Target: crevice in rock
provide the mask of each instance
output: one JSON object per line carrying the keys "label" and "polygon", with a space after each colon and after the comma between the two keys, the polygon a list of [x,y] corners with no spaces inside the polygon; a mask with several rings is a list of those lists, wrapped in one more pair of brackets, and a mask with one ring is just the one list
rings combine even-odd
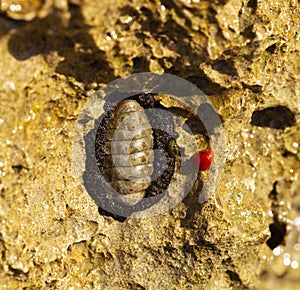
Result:
{"label": "crevice in rock", "polygon": [[256,126],[263,127],[267,127],[275,129],[284,129],[288,127],[294,126],[296,122],[295,118],[295,114],[289,108],[285,106],[277,106],[275,107],[270,107],[265,109],[259,110],[253,112],[251,120],[251,124]]}
{"label": "crevice in rock", "polygon": [[12,168],[14,172],[14,173],[19,174],[22,170],[24,167],[20,164],[16,165],[13,165]]}
{"label": "crevice in rock", "polygon": [[245,83],[242,82],[243,88],[248,89],[255,93],[261,93],[263,91],[263,87],[259,85],[249,85]]}
{"label": "crevice in rock", "polygon": [[147,289],[145,288],[141,285],[135,282],[131,282],[133,283],[129,283],[128,286],[129,287],[131,287],[127,289],[138,290],[143,290]]}
{"label": "crevice in rock", "polygon": [[272,249],[272,250],[278,246],[284,243],[284,238],[286,234],[286,224],[279,219],[279,208],[278,193],[276,189],[277,183],[279,182],[275,181],[277,182],[274,182],[272,191],[270,192],[269,197],[271,201],[271,209],[273,216],[273,220],[274,222],[269,225],[270,233],[271,231],[271,236],[266,242],[270,249]]}
{"label": "crevice in rock", "polygon": [[[209,96],[213,95],[217,95],[222,94],[220,93],[226,90],[218,84],[214,82],[206,76],[204,72],[200,70],[199,71],[197,74],[198,75],[191,75],[186,78],[185,79],[190,82],[196,86],[207,95]],[[167,71],[167,73],[172,73],[171,71]]]}
{"label": "crevice in rock", "polygon": [[270,249],[272,249],[272,250],[283,243],[285,234],[286,234],[286,224],[282,222],[276,221],[275,222],[269,225],[269,228],[271,233],[271,237],[266,242]]}
{"label": "crevice in rock", "polygon": [[253,9],[254,12],[257,8],[257,0],[249,0],[247,4],[247,6]]}
{"label": "crevice in rock", "polygon": [[276,49],[276,44],[274,44],[266,48],[266,51],[270,53],[270,54],[274,54],[274,53]]}
{"label": "crevice in rock", "polygon": [[238,283],[242,283],[242,282],[239,276],[236,272],[229,270],[227,270],[226,273],[229,277],[231,281],[238,282]]}
{"label": "crevice in rock", "polygon": [[250,39],[254,39],[256,37],[256,33],[253,30],[253,26],[255,25],[251,24],[249,25],[242,30],[240,34],[246,38]]}
{"label": "crevice in rock", "polygon": [[217,60],[212,64],[212,68],[222,74],[228,75],[230,76],[237,77],[238,75],[238,73],[234,66],[233,62],[229,60]]}
{"label": "crevice in rock", "polygon": [[226,270],[226,273],[233,284],[231,289],[238,290],[245,290],[249,289],[242,281],[238,274],[234,271],[230,270]]}

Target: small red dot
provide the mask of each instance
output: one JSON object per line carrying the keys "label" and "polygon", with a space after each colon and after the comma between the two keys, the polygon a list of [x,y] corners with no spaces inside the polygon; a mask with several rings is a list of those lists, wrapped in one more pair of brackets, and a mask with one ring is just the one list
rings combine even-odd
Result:
{"label": "small red dot", "polygon": [[196,167],[198,167],[199,171],[204,171],[209,169],[212,163],[214,155],[212,150],[208,149],[209,150],[204,150],[196,153],[192,158],[193,158],[193,162]]}

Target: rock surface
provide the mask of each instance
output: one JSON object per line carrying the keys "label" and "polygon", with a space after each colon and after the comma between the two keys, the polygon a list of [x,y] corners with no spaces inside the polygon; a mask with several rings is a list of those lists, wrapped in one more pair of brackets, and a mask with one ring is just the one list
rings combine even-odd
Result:
{"label": "rock surface", "polygon": [[[12,1],[2,0],[0,20],[0,200],[0,289],[234,289],[296,289],[299,282],[300,244],[300,39],[300,3],[295,0],[274,1],[232,0],[108,1],[71,0],[67,1],[29,1],[24,15],[18,16],[7,10]],[[75,122],[87,98],[110,81],[133,73],[147,72],[174,74],[193,83],[206,94],[223,121],[227,137],[226,164],[221,180],[213,196],[202,205],[196,202],[197,190],[168,213],[145,219],[127,219],[123,222],[100,214],[94,201],[83,189],[74,175],[72,163],[72,142]]]}

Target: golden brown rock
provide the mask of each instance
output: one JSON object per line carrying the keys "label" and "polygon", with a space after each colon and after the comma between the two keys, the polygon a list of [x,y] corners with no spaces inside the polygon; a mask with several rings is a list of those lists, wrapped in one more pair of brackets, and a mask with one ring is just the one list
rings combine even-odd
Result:
{"label": "golden brown rock", "polygon": [[[299,22],[300,8],[297,0],[271,1],[240,0],[208,1],[185,0],[157,1],[103,1],[54,1],[53,7],[41,15],[38,5],[26,22],[11,20],[7,11],[7,17],[0,17],[0,227],[0,287],[8,289],[205,289],[297,289],[299,282],[299,215],[300,133]],[[99,214],[96,204],[82,189],[74,175],[71,149],[75,122],[87,96],[118,77],[145,71],[173,74],[193,82],[206,94],[222,118],[227,136],[226,165],[218,187],[213,196],[203,204],[198,203],[198,191],[201,186],[200,178],[193,191],[169,213],[146,219],[127,219],[124,223]],[[278,129],[250,123],[254,112],[277,106],[287,106],[296,119],[293,126]],[[178,144],[184,145],[184,131],[179,129]],[[199,148],[204,141],[199,137]]]}

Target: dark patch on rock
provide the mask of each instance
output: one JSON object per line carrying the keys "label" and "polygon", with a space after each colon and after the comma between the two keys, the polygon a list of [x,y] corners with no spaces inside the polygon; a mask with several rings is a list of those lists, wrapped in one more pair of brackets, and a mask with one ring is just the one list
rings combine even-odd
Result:
{"label": "dark patch on rock", "polygon": [[270,224],[269,228],[271,233],[271,237],[267,240],[267,244],[272,250],[283,243],[286,232],[286,224],[282,222],[278,222],[278,221],[271,224]]}
{"label": "dark patch on rock", "polygon": [[269,197],[271,201],[271,209],[273,216],[273,218],[274,222],[269,225],[270,233],[271,231],[271,236],[266,242],[267,244],[272,250],[278,246],[282,244],[283,244],[285,235],[286,235],[286,224],[283,222],[279,220],[279,205],[277,187],[278,181],[274,182],[272,191],[269,193]]}
{"label": "dark patch on rock", "polygon": [[296,122],[295,118],[295,114],[288,108],[284,106],[277,106],[275,107],[271,107],[253,112],[251,120],[251,124],[256,126],[263,127],[267,127],[275,129],[284,129],[288,127],[294,126]]}
{"label": "dark patch on rock", "polygon": [[214,62],[212,66],[212,68],[222,74],[225,74],[230,76],[234,76],[234,77],[238,76],[238,74],[232,62],[233,61],[219,60],[215,62]]}

